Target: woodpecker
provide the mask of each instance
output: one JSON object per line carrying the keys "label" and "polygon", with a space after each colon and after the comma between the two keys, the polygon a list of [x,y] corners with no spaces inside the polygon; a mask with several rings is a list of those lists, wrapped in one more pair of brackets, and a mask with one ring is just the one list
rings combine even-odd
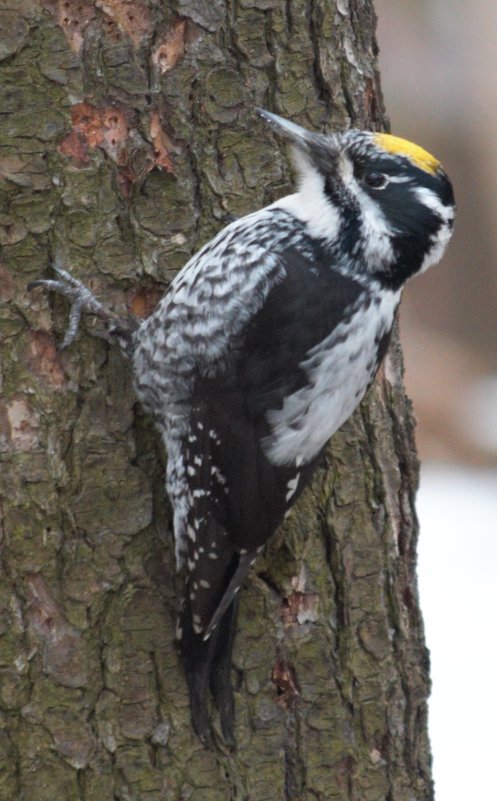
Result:
{"label": "woodpecker", "polygon": [[393,135],[354,130],[328,135],[314,133],[260,108],[257,113],[293,146],[298,179],[298,191],[226,226],[184,266],[151,316],[139,324],[109,313],[72,275],[57,267],[57,280],[39,280],[34,285],[64,293],[73,302],[65,345],[76,335],[81,310],[98,315],[131,358],[137,395],[159,430],[168,453],[166,487],[173,508],[177,562],[186,572],[186,588],[178,622],[178,640],[189,689],[193,726],[200,738],[209,738],[208,696],[212,693],[226,741],[233,742],[234,711],[230,672],[238,593],[255,558],[302,493],[329,439],[353,412],[369,387],[386,352],[402,289],[407,280],[439,260],[451,236],[455,210],[452,186],[439,161],[419,146]]}

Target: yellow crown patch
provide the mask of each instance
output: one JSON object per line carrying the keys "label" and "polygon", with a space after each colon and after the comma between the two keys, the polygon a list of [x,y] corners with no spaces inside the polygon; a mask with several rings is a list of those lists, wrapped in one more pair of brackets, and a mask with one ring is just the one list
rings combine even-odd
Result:
{"label": "yellow crown patch", "polygon": [[441,165],[439,161],[424,149],[413,143],[405,139],[388,134],[382,133],[376,133],[374,136],[375,143],[386,151],[392,154],[398,154],[407,157],[419,168],[433,175],[440,169]]}

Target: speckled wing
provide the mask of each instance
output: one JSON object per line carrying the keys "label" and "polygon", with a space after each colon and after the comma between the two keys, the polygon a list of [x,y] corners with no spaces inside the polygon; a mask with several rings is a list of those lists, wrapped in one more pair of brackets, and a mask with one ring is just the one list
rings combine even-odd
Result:
{"label": "speckled wing", "polygon": [[295,236],[289,215],[265,210],[231,224],[194,256],[178,275],[156,310],[141,326],[135,337],[134,364],[136,390],[144,408],[154,417],[157,427],[161,431],[168,454],[167,489],[174,510],[176,546],[178,565],[184,563],[187,539],[187,513],[192,501],[189,478],[185,462],[185,450],[191,430],[191,416],[196,383],[199,376],[215,375],[222,370],[232,351],[232,344],[264,302],[271,288],[283,276],[278,256],[264,246],[271,230],[277,243],[287,241]]}

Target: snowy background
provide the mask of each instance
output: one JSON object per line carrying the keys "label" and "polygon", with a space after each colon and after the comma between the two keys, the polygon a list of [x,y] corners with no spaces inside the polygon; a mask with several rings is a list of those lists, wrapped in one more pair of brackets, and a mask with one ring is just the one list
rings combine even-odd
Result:
{"label": "snowy background", "polygon": [[497,470],[483,470],[459,466],[425,465],[422,470],[421,488],[418,497],[418,509],[421,531],[418,549],[419,587],[427,641],[431,654],[432,697],[430,703],[430,733],[434,758],[434,776],[437,801],[488,801],[497,797],[494,761],[497,749],[496,725],[497,707],[494,685],[497,677],[497,604],[496,581],[497,555]]}

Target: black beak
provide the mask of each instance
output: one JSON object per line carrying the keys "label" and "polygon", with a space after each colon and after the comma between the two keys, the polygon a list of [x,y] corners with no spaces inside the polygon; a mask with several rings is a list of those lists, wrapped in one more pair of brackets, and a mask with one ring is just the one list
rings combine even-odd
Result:
{"label": "black beak", "polygon": [[328,174],[333,174],[336,170],[340,147],[338,138],[333,135],[327,135],[310,132],[296,124],[264,109],[256,108],[256,112],[279,134],[283,136],[293,145],[306,156],[309,161],[322,171]]}
{"label": "black beak", "polygon": [[307,150],[316,139],[316,135],[311,133],[305,129],[292,122],[261,108],[256,108],[256,112],[260,116],[279,134],[284,136],[294,144],[303,149]]}

